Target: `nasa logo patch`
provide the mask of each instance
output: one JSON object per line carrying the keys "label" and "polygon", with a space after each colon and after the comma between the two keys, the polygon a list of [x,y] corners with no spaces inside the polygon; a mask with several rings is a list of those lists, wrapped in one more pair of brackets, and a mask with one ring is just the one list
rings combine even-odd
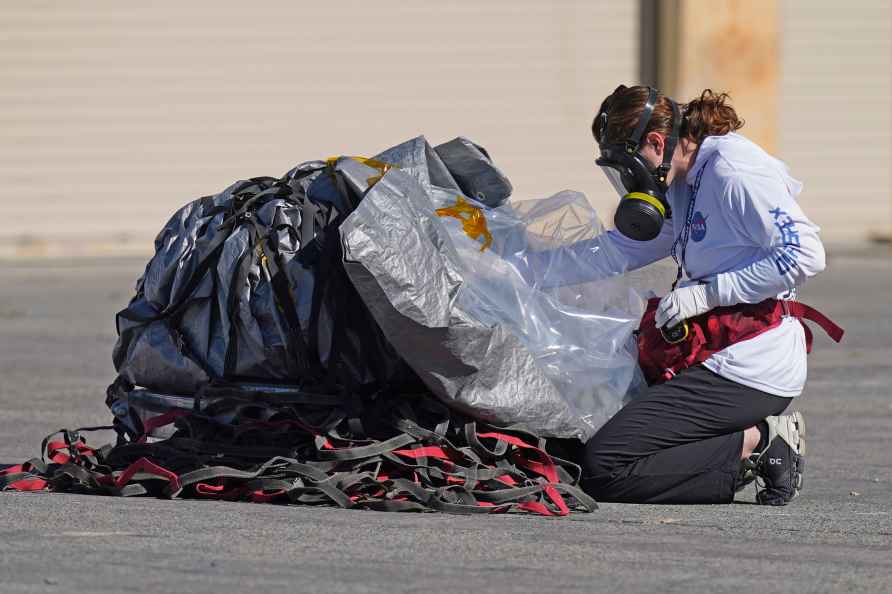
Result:
{"label": "nasa logo patch", "polygon": [[706,217],[698,210],[694,215],[691,222],[691,239],[695,242],[701,242],[705,237],[707,232]]}

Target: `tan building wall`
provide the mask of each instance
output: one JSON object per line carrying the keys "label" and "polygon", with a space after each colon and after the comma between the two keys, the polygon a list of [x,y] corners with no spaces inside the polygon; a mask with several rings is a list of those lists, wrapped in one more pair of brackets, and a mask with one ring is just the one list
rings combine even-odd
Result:
{"label": "tan building wall", "polygon": [[855,2],[835,2],[807,0],[786,0],[782,5],[779,141],[780,154],[788,163],[793,174],[805,182],[801,199],[806,211],[822,228],[822,235],[832,242],[861,241],[875,232],[889,236],[892,231],[892,66],[892,4],[886,0],[859,0]]}
{"label": "tan building wall", "polygon": [[515,184],[515,199],[539,197],[567,188],[582,190],[607,212],[616,198],[595,166],[589,125],[598,101],[617,84],[637,78],[637,3],[575,0],[422,1],[262,2],[178,1],[30,1],[0,3],[0,200],[4,223],[0,228],[0,256],[142,251],[172,211],[191,198],[215,192],[243,176],[279,175],[298,162],[342,153],[369,154],[423,132],[436,143],[464,134],[486,146]]}
{"label": "tan building wall", "polygon": [[731,93],[733,106],[746,120],[744,134],[770,152],[777,154],[779,43],[778,5],[774,0],[666,0],[659,3],[659,85],[680,101],[688,101],[698,96],[706,88]]}
{"label": "tan building wall", "polygon": [[[191,198],[215,192],[241,177],[281,173],[297,162],[339,153],[371,153],[421,132],[437,143],[463,133],[485,145],[516,185],[515,199],[540,197],[568,187],[584,191],[608,220],[616,199],[593,164],[594,149],[588,129],[597,102],[619,82],[635,82],[639,71],[639,2],[525,0],[307,3],[272,0],[258,3],[161,0],[154,2],[60,1],[0,2],[0,208],[0,256],[147,252],[153,235],[173,210]],[[682,99],[706,85],[730,90],[748,123],[744,131],[777,152],[805,184],[802,202],[830,243],[862,241],[872,232],[888,232],[892,224],[892,120],[892,5],[882,0],[861,0],[852,4],[811,0],[661,0],[664,15],[676,14],[665,7],[687,5],[688,30],[678,29],[681,41],[695,26],[713,33],[679,50],[686,74],[670,84]],[[739,74],[757,82],[735,87],[724,82]]]}
{"label": "tan building wall", "polygon": [[689,100],[706,87],[729,92],[736,110],[747,121],[741,132],[787,162],[793,175],[805,183],[800,199],[807,214],[821,226],[825,242],[832,244],[863,242],[874,235],[889,235],[892,230],[892,87],[892,5],[886,0],[860,0],[854,3],[820,0],[660,0],[645,2],[658,16],[659,50],[656,57],[659,85],[681,100]]}

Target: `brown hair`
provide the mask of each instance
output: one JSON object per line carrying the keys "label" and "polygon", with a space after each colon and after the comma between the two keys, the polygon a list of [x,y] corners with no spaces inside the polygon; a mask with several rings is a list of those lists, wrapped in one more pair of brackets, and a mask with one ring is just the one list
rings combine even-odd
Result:
{"label": "brown hair", "polygon": [[[689,139],[699,144],[708,136],[720,136],[739,129],[744,125],[744,120],[740,119],[732,106],[726,103],[730,98],[727,93],[716,93],[706,88],[699,97],[679,106],[683,115],[680,137]],[[607,115],[606,126],[603,131],[606,142],[621,142],[628,138],[638,121],[649,94],[648,86],[628,87],[621,85],[603,101],[592,124],[592,132],[597,142],[601,143],[603,113]],[[673,113],[670,101],[664,94],[658,94],[657,101],[651,118],[643,134],[654,131],[667,135],[671,134]]]}

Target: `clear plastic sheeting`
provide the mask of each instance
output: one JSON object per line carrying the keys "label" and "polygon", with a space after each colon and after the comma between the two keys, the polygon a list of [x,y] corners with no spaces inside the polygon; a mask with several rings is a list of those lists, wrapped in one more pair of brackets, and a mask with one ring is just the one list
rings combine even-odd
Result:
{"label": "clear plastic sheeting", "polygon": [[[638,283],[610,272],[621,268],[622,256],[606,241],[599,217],[582,193],[565,191],[550,197],[484,211],[492,242],[491,249],[484,249],[481,240],[472,238],[455,220],[440,216],[464,266],[466,282],[464,300],[475,317],[489,326],[502,325],[516,334],[537,364],[581,422],[580,429],[591,433],[605,423],[644,382],[637,364],[637,350],[633,334],[644,311],[645,300]],[[441,193],[434,193],[434,204],[441,210],[450,200]]]}
{"label": "clear plastic sheeting", "polygon": [[422,139],[417,139],[410,156],[399,154],[412,166],[404,171],[393,153],[376,157],[395,166],[369,189],[359,206],[341,226],[346,269],[355,287],[389,341],[437,396],[482,419],[503,424],[520,424],[545,436],[589,438],[644,384],[638,367],[633,333],[645,308],[639,281],[615,274],[624,268],[619,254],[613,249],[596,214],[582,194],[566,191],[545,199],[489,208],[451,187],[438,187],[429,173],[438,166],[419,167],[423,160],[437,157]]}

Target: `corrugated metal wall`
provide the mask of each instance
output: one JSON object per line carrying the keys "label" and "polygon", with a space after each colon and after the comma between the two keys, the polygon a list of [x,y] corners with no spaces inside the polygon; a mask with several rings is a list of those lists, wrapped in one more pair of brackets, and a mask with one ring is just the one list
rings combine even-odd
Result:
{"label": "corrugated metal wall", "polygon": [[191,198],[218,191],[236,179],[261,174],[279,175],[297,162],[342,153],[369,154],[422,132],[437,143],[463,133],[485,145],[516,185],[516,198],[542,196],[568,187],[584,191],[606,212],[616,199],[593,164],[593,148],[588,126],[600,99],[619,82],[637,78],[637,2],[507,0],[491,1],[264,2],[161,1],[124,3],[105,0],[85,2],[4,2],[0,8],[0,199],[4,222],[0,229],[0,256],[147,250],[151,238],[173,210]]}
{"label": "corrugated metal wall", "polygon": [[801,199],[805,210],[822,227],[825,241],[835,242],[866,239],[870,232],[889,232],[892,227],[892,83],[892,5],[886,0],[860,0],[856,2],[816,2],[812,0],[788,0],[783,3],[781,48],[782,52],[779,146],[781,154],[794,175],[806,183]]}

